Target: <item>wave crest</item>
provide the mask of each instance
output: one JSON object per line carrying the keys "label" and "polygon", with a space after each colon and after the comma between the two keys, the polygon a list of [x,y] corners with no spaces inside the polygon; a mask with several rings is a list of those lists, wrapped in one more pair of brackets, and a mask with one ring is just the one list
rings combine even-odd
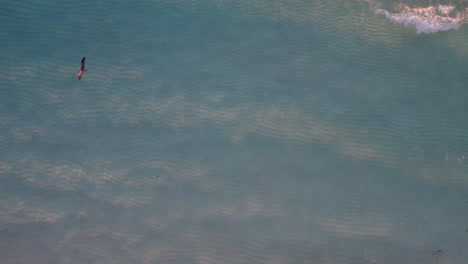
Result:
{"label": "wave crest", "polygon": [[384,15],[391,20],[398,23],[403,23],[407,26],[412,24],[416,29],[417,33],[433,33],[446,30],[457,29],[462,25],[466,18],[467,10],[463,12],[457,11],[455,6],[447,5],[443,5],[424,7],[418,7],[412,8],[404,4],[397,4],[397,13],[393,13],[383,9],[376,9],[375,13]]}

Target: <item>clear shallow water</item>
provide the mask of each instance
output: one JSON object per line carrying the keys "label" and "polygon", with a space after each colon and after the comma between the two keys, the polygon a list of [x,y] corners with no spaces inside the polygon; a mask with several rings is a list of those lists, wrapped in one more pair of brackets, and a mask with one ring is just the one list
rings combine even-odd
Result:
{"label": "clear shallow water", "polygon": [[[24,2],[18,3],[5,2],[2,11],[0,101],[0,245],[1,263],[467,263],[468,175],[466,168],[468,123],[467,86],[468,31],[463,19],[449,30],[419,30],[427,16],[406,25],[408,15],[396,3],[364,1],[215,1],[51,2],[47,4]],[[454,4],[416,1],[403,3],[411,9]],[[87,71],[80,82],[75,78],[81,57],[87,56]],[[460,0],[456,8],[462,15],[465,2]],[[405,20],[395,19],[401,13]]]}

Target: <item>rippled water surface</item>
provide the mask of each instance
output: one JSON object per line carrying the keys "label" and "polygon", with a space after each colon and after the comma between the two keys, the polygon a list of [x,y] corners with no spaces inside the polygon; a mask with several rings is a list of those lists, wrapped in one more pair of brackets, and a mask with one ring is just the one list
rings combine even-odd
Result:
{"label": "rippled water surface", "polygon": [[[268,263],[387,264],[468,263],[468,48],[467,1],[374,1],[340,0],[322,1],[241,0],[137,1],[2,1],[0,41],[0,250],[0,263],[16,264],[95,263]],[[86,57],[87,70],[80,81],[76,76],[82,56]]]}

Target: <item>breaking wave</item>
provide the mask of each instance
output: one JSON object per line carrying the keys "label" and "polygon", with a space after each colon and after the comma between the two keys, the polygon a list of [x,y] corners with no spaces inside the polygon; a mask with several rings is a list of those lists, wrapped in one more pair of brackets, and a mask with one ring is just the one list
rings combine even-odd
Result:
{"label": "breaking wave", "polygon": [[460,9],[453,5],[442,5],[423,7],[413,7],[403,4],[395,4],[395,10],[389,11],[385,9],[379,8],[375,10],[375,13],[384,15],[391,20],[398,23],[403,23],[407,26],[414,26],[418,34],[421,33],[432,33],[454,29],[458,29],[466,20],[468,12],[468,8]]}

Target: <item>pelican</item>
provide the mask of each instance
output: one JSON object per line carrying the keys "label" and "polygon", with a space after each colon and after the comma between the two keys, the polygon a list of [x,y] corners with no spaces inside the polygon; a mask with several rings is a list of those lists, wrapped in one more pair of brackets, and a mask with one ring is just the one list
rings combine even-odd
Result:
{"label": "pelican", "polygon": [[80,80],[83,74],[83,72],[87,71],[87,69],[85,69],[85,57],[83,57],[81,61],[81,66],[80,68],[76,68],[80,70],[77,76],[78,78],[78,80]]}

